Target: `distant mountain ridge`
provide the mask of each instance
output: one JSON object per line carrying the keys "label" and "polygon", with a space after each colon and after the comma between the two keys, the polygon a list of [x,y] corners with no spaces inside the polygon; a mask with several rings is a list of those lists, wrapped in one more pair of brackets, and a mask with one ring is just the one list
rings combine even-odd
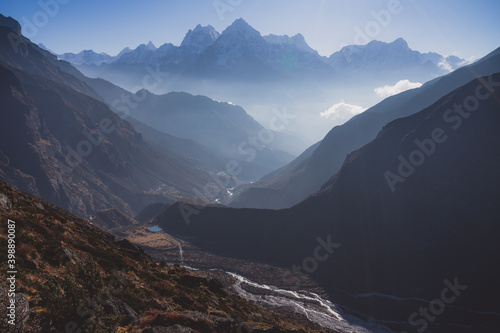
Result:
{"label": "distant mountain ridge", "polygon": [[[102,59],[105,55],[89,57],[85,64],[101,65],[103,63],[115,63],[162,65],[181,62],[189,58],[205,53],[207,54],[196,61],[198,63],[207,56],[214,57],[214,64],[230,67],[234,66],[239,58],[248,53],[252,54],[269,65],[284,61],[291,61],[291,65],[297,67],[311,66],[321,68],[321,64],[328,64],[327,69],[342,73],[357,72],[368,69],[374,70],[381,65],[385,66],[381,70],[386,70],[391,63],[392,69],[407,66],[417,67],[426,65],[437,74],[443,74],[464,64],[464,60],[454,56],[444,57],[436,53],[422,53],[411,50],[403,39],[399,38],[390,43],[372,41],[365,45],[353,45],[347,46],[327,57],[320,56],[317,51],[311,48],[300,33],[291,37],[285,35],[279,36],[271,34],[264,37],[241,18],[235,21],[220,34],[210,25],[204,27],[197,25],[193,30],[189,30],[179,47],[168,43],[164,44],[157,49],[147,47],[144,43],[128,53],[126,58],[119,57]],[[76,65],[84,64],[79,57],[73,57],[65,56],[64,59]],[[287,60],[287,53],[291,58]]]}
{"label": "distant mountain ridge", "polygon": [[57,56],[61,59],[65,60],[75,65],[90,64],[94,64],[99,65],[103,63],[103,62],[107,62],[112,61],[113,57],[105,53],[97,53],[91,50],[84,50],[76,54],[72,53],[65,53]]}
{"label": "distant mountain ridge", "polygon": [[410,49],[404,40],[398,39],[390,43],[374,41],[366,45],[347,47],[329,57],[322,56],[307,44],[306,39],[300,33],[293,36],[263,35],[242,19],[237,19],[219,34],[210,26],[203,27],[199,25],[187,33],[179,47],[167,42],[153,51],[144,44],[110,62],[74,65],[88,77],[102,78],[133,92],[144,87],[144,78],[154,71],[169,77],[148,90],[158,95],[174,91],[183,91],[195,95],[204,95],[220,101],[230,101],[241,106],[251,115],[266,126],[273,117],[271,110],[286,107],[297,116],[296,122],[287,127],[289,133],[297,135],[309,145],[321,139],[332,127],[345,120],[326,119],[318,115],[343,99],[354,105],[365,107],[380,102],[380,97],[374,92],[375,88],[394,84],[402,80],[423,83],[449,72],[464,64],[463,59],[447,58],[435,53],[422,53]]}
{"label": "distant mountain ridge", "polygon": [[[403,67],[408,67],[406,71],[412,70],[415,71],[433,71],[437,75],[446,73],[468,63],[466,61],[455,56],[450,56],[444,57],[434,52],[423,53],[410,49],[406,41],[402,38],[399,38],[390,43],[386,43],[374,40],[365,45],[352,45],[343,47],[340,51],[334,53],[328,58],[327,62],[334,68],[341,73],[346,73],[359,76],[376,75],[382,72],[386,75],[392,72],[398,71]],[[394,73],[394,80],[402,78],[396,73]],[[417,77],[417,72],[412,76]]]}
{"label": "distant mountain ridge", "polygon": [[388,98],[370,108],[363,113],[354,117],[343,125],[332,128],[310,155],[302,160],[293,162],[259,181],[244,189],[234,197],[230,205],[237,207],[266,208],[275,209],[291,207],[319,190],[324,183],[339,171],[348,154],[373,140],[384,125],[395,119],[415,113],[437,101],[440,97],[456,88],[481,75],[489,75],[500,71],[500,48],[472,64],[461,68],[449,74],[428,82],[419,88],[407,91]]}

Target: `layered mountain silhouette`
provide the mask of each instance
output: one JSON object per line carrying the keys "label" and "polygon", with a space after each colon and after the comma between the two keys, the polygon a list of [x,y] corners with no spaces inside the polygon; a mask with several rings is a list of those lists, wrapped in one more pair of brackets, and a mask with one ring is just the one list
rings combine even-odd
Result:
{"label": "layered mountain silhouette", "polygon": [[290,144],[283,144],[288,139],[295,139],[266,129],[257,122],[240,107],[226,103],[218,102],[204,96],[194,96],[187,93],[174,92],[163,95],[155,95],[145,90],[141,90],[136,93],[137,106],[129,109],[129,116],[157,130],[181,138],[194,140],[215,151],[227,161],[235,160],[245,166],[238,176],[244,180],[256,180],[265,174],[278,168],[291,161],[295,156],[282,150],[288,148]]}
{"label": "layered mountain silhouette", "polygon": [[[500,159],[498,126],[500,122],[500,73],[477,78],[445,95],[430,106],[410,116],[392,121],[384,127],[373,141],[348,156],[337,174],[329,179],[318,193],[290,209],[278,210],[235,209],[219,207],[176,204],[164,209],[152,222],[172,233],[197,239],[199,244],[208,249],[291,267],[300,282],[300,274],[311,276],[321,283],[335,300],[399,330],[420,329],[422,324],[408,321],[411,314],[440,296],[446,286],[455,285],[456,299],[436,321],[426,320],[428,332],[461,332],[494,330],[500,326],[496,296],[491,293],[500,277],[498,253],[500,232],[498,221],[500,193]],[[313,261],[318,246],[323,247],[329,256]]]}
{"label": "layered mountain silhouette", "polygon": [[194,197],[193,189],[211,180],[207,172],[196,168],[187,158],[155,149],[148,145],[129,123],[121,119],[104,104],[59,84],[15,69],[2,67],[2,98],[4,103],[1,115],[2,137],[1,143],[2,161],[2,179],[82,216],[86,216],[99,209],[115,207],[128,214],[133,214],[149,203]]}
{"label": "layered mountain silhouette", "polygon": [[319,190],[323,183],[339,171],[348,154],[373,140],[382,127],[394,119],[410,115],[436,102],[439,98],[471,80],[477,77],[491,74],[500,71],[500,49],[497,49],[475,63],[457,70],[447,75],[428,82],[418,89],[410,90],[388,98],[367,110],[363,113],[354,117],[343,125],[334,127],[325,137],[316,148],[311,147],[308,154],[300,157],[295,161],[278,171],[265,177],[235,196],[231,206],[238,207],[269,208],[274,209],[291,207]]}
{"label": "layered mountain silhouette", "polygon": [[[71,321],[84,331],[199,332],[236,332],[245,329],[254,332],[323,332],[273,314],[225,291],[222,283],[181,267],[154,263],[146,253],[125,239],[118,241],[103,229],[123,237],[139,230],[144,238],[157,234],[145,227],[159,226],[184,261],[181,241],[214,258],[247,261],[289,269],[289,275],[274,277],[279,295],[280,283],[300,290],[305,277],[313,279],[320,287],[303,292],[326,292],[340,312],[401,331],[454,332],[494,332],[500,327],[500,311],[495,293],[500,276],[500,206],[500,131],[500,48],[472,64],[435,78],[466,63],[461,59],[411,50],[403,39],[348,46],[325,58],[307,44],[303,36],[264,36],[240,18],[219,34],[213,27],[199,25],[189,31],[179,47],[169,43],[157,47],[151,42],[112,56],[88,50],[79,53],[56,55],[24,38],[17,20],[0,15],[0,214],[3,220],[17,220],[18,262],[23,268],[17,298],[20,331],[63,331]],[[279,105],[307,130],[305,119],[321,110],[326,95],[373,92],[374,84],[403,79],[424,81],[434,78],[420,87],[388,98],[340,126],[334,127],[322,140],[304,150],[303,141],[291,135],[292,129],[268,130],[248,114],[238,101],[249,102],[261,121]],[[127,285],[117,294],[107,283],[118,275]],[[323,301],[318,295],[303,306],[313,310]],[[0,287],[0,304],[8,302],[7,291]],[[251,283],[239,281],[234,287],[253,288]],[[94,311],[82,315],[82,301]],[[297,317],[286,307],[287,318]],[[255,298],[266,300],[265,292]],[[251,182],[239,188],[240,181]],[[5,251],[0,257],[5,266]],[[74,65],[93,78],[86,77]]]}
{"label": "layered mountain silhouette", "polygon": [[[220,34],[211,26],[203,27],[199,25],[194,30],[189,30],[180,46],[175,46],[169,43],[164,44],[157,49],[151,49],[144,44],[112,61],[92,70],[88,65],[80,68],[85,73],[101,76],[113,82],[113,73],[121,71],[125,64],[130,66],[161,65],[163,69],[173,74],[180,74],[197,77],[235,79],[235,80],[250,79],[260,80],[267,79],[279,80],[288,78],[299,70],[302,76],[312,71],[324,77],[335,74],[334,70],[325,63],[324,59],[308,46],[301,34],[293,37],[273,35],[262,37],[260,33],[242,19],[238,19]],[[100,59],[93,64],[101,65]],[[74,65],[82,65],[75,60]],[[65,60],[72,61],[71,57]]]}
{"label": "layered mountain silhouette", "polygon": [[[144,90],[133,94],[104,80],[87,78],[67,62],[59,60],[49,52],[33,44],[15,31],[4,25],[0,41],[3,51],[0,58],[5,74],[3,78],[6,101],[12,100],[3,113],[6,139],[11,132],[25,133],[30,126],[39,127],[40,134],[18,135],[22,139],[13,143],[3,139],[4,180],[82,216],[89,216],[95,211],[114,207],[132,216],[149,203],[199,197],[207,184],[218,183],[220,199],[229,194],[222,187],[234,186],[241,180],[254,180],[292,160],[294,156],[281,150],[292,137],[279,133],[273,134],[272,145],[268,147],[259,139],[264,129],[240,107],[214,101],[206,97],[180,93],[157,96]],[[22,160],[13,165],[16,142],[23,143],[40,165]],[[22,99],[30,102],[22,113],[33,115],[38,123],[29,123],[21,117],[16,121],[9,121],[22,105]],[[228,162],[238,163],[238,174],[230,182],[227,173]],[[141,94],[145,96],[135,109],[124,103],[123,98],[133,98]],[[52,151],[48,155],[41,152],[45,148],[38,140],[51,142]],[[118,116],[130,119],[144,134],[144,138],[127,122]],[[227,182],[221,185],[218,176],[220,172],[226,173]],[[113,132],[103,134],[102,120]],[[19,86],[19,93],[8,89],[10,85]],[[113,107],[115,114],[99,100]],[[54,92],[51,98],[44,90]],[[64,182],[70,179],[76,187]],[[126,115],[123,111],[124,106],[128,107]]]}
{"label": "layered mountain silhouette", "polygon": [[[231,103],[218,102],[204,96],[196,96],[181,92],[173,92],[162,95],[156,95],[143,88],[134,94],[105,80],[98,78],[88,78],[66,62],[58,60],[55,56],[44,50],[40,50],[52,64],[86,84],[119,115],[134,124],[150,143],[161,143],[168,146],[182,155],[186,155],[197,160],[197,165],[210,165],[209,170],[216,173],[227,171],[226,164],[235,159],[242,168],[236,177],[243,181],[253,181],[289,162],[307,147],[304,141],[293,135],[267,129],[254,120],[244,109]],[[204,33],[206,29],[199,26],[192,33],[193,43],[200,39],[196,34]],[[153,77],[156,73],[150,72],[147,78],[155,82]],[[192,141],[182,143],[176,138],[182,138]],[[181,47],[189,48],[188,43]],[[151,46],[145,48],[152,52]]]}
{"label": "layered mountain silhouette", "polygon": [[[186,150],[186,144],[169,144],[170,148],[187,153],[200,161],[218,167],[209,169],[216,172],[227,172],[225,164],[235,159],[241,166],[241,170],[236,177],[244,181],[253,181],[291,161],[293,157],[299,155],[307,146],[304,141],[294,135],[264,127],[257,122],[242,108],[229,102],[219,102],[205,96],[195,96],[188,93],[174,92],[162,95],[157,95],[143,89],[133,94],[105,80],[85,77],[80,78],[98,92],[105,102],[134,125],[150,142],[165,142],[165,136],[171,136],[170,141],[176,141],[172,136],[192,140],[191,145],[197,145],[196,154],[192,149]],[[275,123],[281,125],[286,119],[279,119],[287,116],[286,111],[279,113]]]}
{"label": "layered mountain silhouette", "polygon": [[[115,207],[132,217],[147,205],[156,202],[169,202],[183,198],[187,199],[196,196],[194,190],[202,190],[204,185],[212,181],[208,170],[196,164],[197,155],[189,157],[177,150],[167,150],[165,143],[163,148],[152,146],[144,141],[141,135],[128,122],[123,120],[106,105],[99,94],[82,80],[67,72],[74,71],[76,75],[84,77],[67,63],[59,63],[55,57],[49,59],[43,54],[48,54],[11,29],[1,26],[0,31],[0,45],[2,49],[0,58],[2,106],[1,119],[1,179],[21,189],[39,196],[80,216],[88,216],[97,210]],[[200,154],[205,148],[198,146]],[[172,143],[183,142],[176,138]]]}
{"label": "layered mountain silhouette", "polygon": [[[464,60],[454,56],[444,57],[436,53],[422,53],[410,49],[405,41],[400,38],[391,43],[373,41],[365,45],[353,45],[347,46],[327,57],[323,57],[310,47],[301,34],[290,37],[285,35],[279,36],[271,34],[264,37],[241,18],[235,21],[220,34],[211,25],[204,27],[198,25],[194,30],[189,30],[180,46],[167,43],[157,48],[143,43],[135,49],[113,59],[109,56],[85,51],[77,55],[69,54],[59,56],[77,65],[87,64],[100,65],[106,63],[102,68],[102,73],[114,69],[111,63],[133,65],[163,65],[173,73],[181,72],[198,76],[215,77],[233,72],[241,76],[230,76],[226,78],[238,79],[251,77],[256,78],[260,77],[268,79],[274,75],[275,79],[287,77],[298,70],[309,77],[320,76],[324,78],[340,73],[360,76],[367,76],[383,73],[388,77],[392,71],[399,74],[398,79],[402,76],[415,80],[427,80],[433,75],[442,74],[461,65]],[[81,60],[85,54],[89,54],[88,60]],[[274,74],[269,76],[269,71]],[[189,68],[185,65],[189,63]]]}
{"label": "layered mountain silhouette", "polygon": [[[242,168],[236,177],[244,181],[252,181],[258,179],[267,173],[288,163],[306,147],[306,143],[293,135],[265,128],[257,122],[242,108],[231,103],[215,101],[205,96],[196,96],[181,92],[173,92],[162,95],[156,95],[144,89],[133,94],[105,80],[82,77],[81,79],[94,89],[115,112],[129,121],[149,142],[163,146],[167,145],[173,150],[196,159],[200,164],[209,165],[209,170],[216,172],[227,172],[226,164],[235,159]],[[281,127],[283,120],[277,119]],[[186,139],[182,143],[178,138]]]}
{"label": "layered mountain silhouette", "polygon": [[[220,101],[230,101],[242,107],[266,126],[273,116],[272,110],[286,108],[296,116],[296,123],[288,126],[289,133],[299,137],[309,145],[321,139],[339,121],[327,121],[318,115],[342,99],[356,105],[369,106],[380,101],[380,97],[374,93],[374,89],[386,85],[392,85],[401,80],[422,83],[447,73],[465,64],[463,59],[442,56],[435,53],[421,53],[411,49],[402,38],[389,43],[374,41],[366,45],[355,45],[347,46],[329,57],[323,56],[309,46],[302,35],[286,36],[269,35],[264,36],[242,19],[237,19],[220,34],[211,26],[199,26],[187,33],[180,46],[167,43],[154,50],[143,44],[133,50],[102,64],[74,64],[86,75],[93,78],[100,77],[134,92],[143,88],[159,95],[174,91],[182,91],[197,95],[204,95]],[[144,79],[152,72],[161,72],[166,77],[151,89],[144,86]]]}

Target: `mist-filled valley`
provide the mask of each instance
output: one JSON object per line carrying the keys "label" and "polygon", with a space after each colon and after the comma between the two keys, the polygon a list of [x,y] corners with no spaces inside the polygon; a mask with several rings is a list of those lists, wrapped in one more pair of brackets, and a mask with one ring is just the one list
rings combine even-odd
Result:
{"label": "mist-filled valley", "polygon": [[[100,4],[50,0],[25,7],[11,3],[0,5],[0,265],[5,277],[0,286],[0,332],[401,332],[500,332],[500,309],[498,302],[500,219],[500,52],[495,17],[500,8],[491,2],[481,5],[404,1],[306,4],[302,1],[261,4],[238,1],[199,2],[197,11],[182,3]],[[478,35],[480,22],[485,24],[482,38],[468,36],[469,29]],[[270,20],[271,8],[284,10],[279,19]],[[470,15],[470,22],[459,24],[458,13]]]}

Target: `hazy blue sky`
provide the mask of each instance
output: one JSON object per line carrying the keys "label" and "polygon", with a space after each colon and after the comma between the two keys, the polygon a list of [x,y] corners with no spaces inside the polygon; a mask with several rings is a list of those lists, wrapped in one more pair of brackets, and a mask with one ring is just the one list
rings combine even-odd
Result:
{"label": "hazy blue sky", "polygon": [[[23,23],[23,18],[37,28],[37,32],[26,34],[36,43],[42,43],[57,53],[76,52],[86,49],[115,54],[126,46],[135,47],[150,40],[158,46],[166,42],[179,45],[187,31],[199,24],[205,25],[210,24],[221,32],[236,19],[241,17],[264,35],[268,33],[293,35],[300,32],[304,35],[309,45],[324,55],[328,55],[340,49],[344,44],[366,43],[364,38],[359,37],[359,31],[366,33],[370,38],[389,42],[399,37],[406,39],[411,48],[426,52],[435,51],[444,55],[456,54],[464,58],[480,57],[500,46],[500,0],[401,0],[399,13],[390,15],[390,23],[376,23],[373,13],[387,9],[392,0],[187,0],[144,0],[140,1],[116,0],[43,0],[39,1],[11,0],[1,0],[0,13],[13,17]],[[53,6],[45,6],[49,15],[43,13],[43,4],[55,3],[59,4],[57,9]],[[216,4],[226,4],[225,9],[215,10]]]}

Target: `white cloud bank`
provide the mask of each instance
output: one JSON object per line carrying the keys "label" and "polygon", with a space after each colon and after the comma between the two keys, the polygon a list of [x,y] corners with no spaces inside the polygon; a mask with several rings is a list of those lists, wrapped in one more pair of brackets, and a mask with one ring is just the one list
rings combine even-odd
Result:
{"label": "white cloud bank", "polygon": [[346,121],[356,115],[366,110],[367,109],[360,106],[345,103],[343,99],[340,103],[335,104],[328,109],[320,113],[320,117],[327,119],[336,120],[334,121],[344,120]]}
{"label": "white cloud bank", "polygon": [[443,57],[438,64],[438,67],[448,72],[450,72],[460,67],[468,65],[474,62],[479,58],[475,56],[473,56],[467,59],[461,59],[456,56],[452,55],[452,56]]}
{"label": "white cloud bank", "polygon": [[452,65],[443,57],[438,64],[439,65],[437,66],[446,71],[451,72],[453,69]]}
{"label": "white cloud bank", "polygon": [[402,92],[407,90],[417,88],[421,86],[422,86],[422,84],[417,82],[411,82],[408,80],[400,80],[394,85],[393,86],[387,85],[380,87],[374,89],[374,92],[379,96],[383,98],[385,98]]}

